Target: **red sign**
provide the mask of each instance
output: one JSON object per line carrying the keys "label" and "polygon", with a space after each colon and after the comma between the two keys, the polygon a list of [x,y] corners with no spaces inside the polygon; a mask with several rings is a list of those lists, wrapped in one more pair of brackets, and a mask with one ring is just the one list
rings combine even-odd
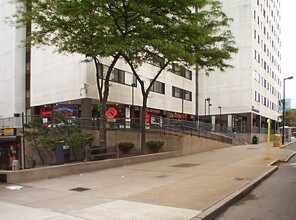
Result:
{"label": "red sign", "polygon": [[117,114],[118,113],[116,109],[112,107],[111,106],[108,110],[107,108],[106,114],[107,118],[111,119],[115,117]]}
{"label": "red sign", "polygon": [[42,111],[41,114],[42,116],[51,115],[52,115],[52,112],[50,111]]}
{"label": "red sign", "polygon": [[150,121],[150,116],[148,112],[146,112],[145,115],[145,122],[149,123]]}

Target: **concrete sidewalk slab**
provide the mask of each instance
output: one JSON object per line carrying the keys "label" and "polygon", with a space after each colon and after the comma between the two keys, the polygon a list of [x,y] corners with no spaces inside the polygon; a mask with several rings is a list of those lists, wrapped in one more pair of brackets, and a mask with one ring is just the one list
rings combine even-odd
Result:
{"label": "concrete sidewalk slab", "polygon": [[172,220],[179,220],[188,219],[200,213],[200,211],[193,210],[183,209],[172,207],[154,205],[142,203],[133,202],[121,200],[116,200],[111,202],[99,205],[78,211],[72,212],[69,214],[76,216],[86,219],[90,219],[111,220],[109,219],[124,220],[138,219],[149,220],[153,219]]}
{"label": "concrete sidewalk slab", "polygon": [[43,220],[47,219],[52,220],[80,220],[83,218],[79,218],[59,213],[48,210],[33,208],[14,204],[0,201],[0,207],[1,219],[6,220],[10,219],[19,220]]}
{"label": "concrete sidewalk slab", "polygon": [[[0,186],[0,201],[22,206],[22,211],[26,206],[31,213],[36,209],[45,210],[61,214],[50,217],[58,219],[63,215],[77,218],[98,219],[119,219],[118,216],[127,216],[123,219],[175,219],[193,219],[206,218],[211,215],[206,213],[213,209],[219,210],[217,205],[227,197],[239,192],[246,187],[261,179],[274,168],[267,165],[273,161],[289,157],[294,152],[290,150],[273,148],[270,149],[270,157],[266,160],[266,143],[261,143],[257,145],[248,145],[231,147],[190,155],[108,169],[45,180],[20,184],[26,188],[16,191],[12,191]],[[87,189],[81,192],[70,190],[79,187]],[[38,219],[44,219],[41,213]],[[5,207],[9,210],[13,211],[10,207]],[[162,215],[155,215],[156,211]],[[5,220],[10,218],[0,218]]]}

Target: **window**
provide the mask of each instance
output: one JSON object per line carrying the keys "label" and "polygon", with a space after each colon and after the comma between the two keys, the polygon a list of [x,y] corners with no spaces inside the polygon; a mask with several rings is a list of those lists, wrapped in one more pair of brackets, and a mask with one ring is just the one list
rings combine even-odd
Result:
{"label": "window", "polygon": [[260,103],[260,94],[256,91],[255,90],[255,95],[254,100]]}
{"label": "window", "polygon": [[161,82],[155,81],[152,86],[151,89],[151,91],[163,94],[165,94],[165,84]]}
{"label": "window", "polygon": [[192,101],[192,92],[178,88],[173,86],[172,89],[172,96],[176,98],[179,98],[184,99],[188,101]]}
{"label": "window", "polygon": [[188,91],[184,90],[183,91],[183,97],[185,100],[192,101],[192,93]]}
{"label": "window", "polygon": [[124,84],[129,85],[133,85],[131,84],[137,85],[137,81],[135,76],[131,73],[129,72],[125,72],[125,80]]}
{"label": "window", "polygon": [[172,67],[172,72],[178,75],[186,78],[192,80],[192,71],[189,70],[184,67],[177,64],[173,64]]}
{"label": "window", "polygon": [[[129,85],[135,84],[135,88],[137,84],[137,81],[135,77],[132,73],[128,72],[115,68],[114,68],[110,76],[110,81],[111,81],[124,84]],[[104,71],[107,71],[108,66],[104,66]]]}
{"label": "window", "polygon": [[255,69],[254,74],[254,79],[258,82],[260,83],[260,75]]}
{"label": "window", "polygon": [[110,80],[115,82],[124,83],[125,76],[125,72],[122,70],[114,68],[113,72],[112,72]]}
{"label": "window", "polygon": [[182,90],[179,88],[173,86],[172,89],[172,96],[178,98],[182,98]]}

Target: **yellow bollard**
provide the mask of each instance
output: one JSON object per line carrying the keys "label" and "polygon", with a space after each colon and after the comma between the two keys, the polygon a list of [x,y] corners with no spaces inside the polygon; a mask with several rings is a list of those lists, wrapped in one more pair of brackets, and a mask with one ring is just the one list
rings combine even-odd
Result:
{"label": "yellow bollard", "polygon": [[271,122],[269,118],[267,121],[268,125],[268,129],[267,144],[266,155],[266,159],[269,159],[270,149],[270,124]]}

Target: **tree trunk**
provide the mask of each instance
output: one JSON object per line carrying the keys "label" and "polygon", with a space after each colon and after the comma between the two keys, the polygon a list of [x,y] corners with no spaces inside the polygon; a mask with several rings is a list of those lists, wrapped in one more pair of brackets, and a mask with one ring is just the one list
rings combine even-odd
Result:
{"label": "tree trunk", "polygon": [[148,95],[145,93],[143,96],[143,100],[142,107],[140,123],[141,142],[141,152],[145,154],[149,152],[148,151],[146,144],[146,128],[145,123],[146,117],[147,103]]}
{"label": "tree trunk", "polygon": [[106,147],[107,145],[107,134],[106,130],[107,126],[107,119],[105,115],[106,111],[106,107],[109,94],[109,86],[110,76],[116,63],[120,57],[122,52],[118,52],[113,58],[113,60],[110,65],[107,72],[106,76],[104,76],[102,71],[100,71],[99,66],[100,62],[99,61],[96,57],[92,57],[95,64],[96,70],[96,75],[98,92],[99,96],[100,106],[100,116],[99,123],[100,121],[99,128],[99,147]]}
{"label": "tree trunk", "polygon": [[106,103],[102,103],[100,111],[100,116],[99,123],[100,121],[99,128],[99,147],[106,147],[107,145],[107,134],[106,130],[107,126],[107,119],[105,115],[106,109]]}
{"label": "tree trunk", "polygon": [[39,148],[37,144],[36,138],[34,136],[33,140],[35,148],[37,151],[40,159],[42,163],[42,165],[45,165],[45,161],[42,154],[40,149]]}

